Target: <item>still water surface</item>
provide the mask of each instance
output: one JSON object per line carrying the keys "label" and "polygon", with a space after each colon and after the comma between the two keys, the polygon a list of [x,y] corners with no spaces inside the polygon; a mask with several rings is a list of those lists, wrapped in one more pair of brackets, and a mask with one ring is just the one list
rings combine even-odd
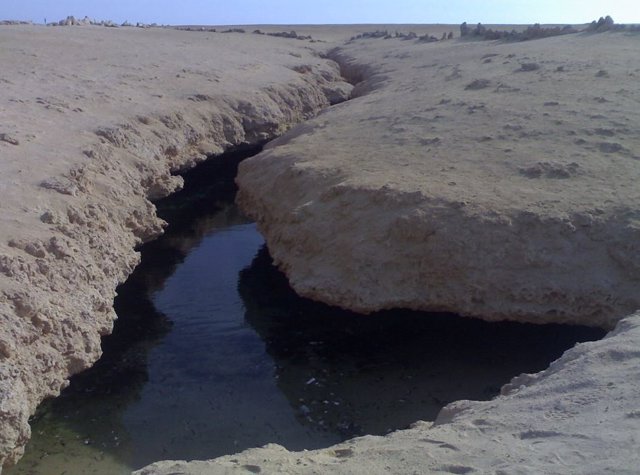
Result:
{"label": "still water surface", "polygon": [[104,339],[105,354],[93,369],[75,377],[60,398],[44,403],[33,420],[33,436],[23,460],[6,474],[124,474],[156,460],[210,458],[273,442],[295,450],[324,447],[360,434],[382,434],[404,427],[417,420],[433,420],[441,406],[456,399],[488,399],[498,394],[500,386],[519,373],[539,371],[577,342],[601,338],[602,331],[578,327],[493,324],[448,315],[390,311],[364,317],[296,297],[275,267],[254,224],[241,215],[233,203],[235,166],[242,153],[209,162],[186,175],[186,190],[157,204],[161,216],[171,223],[165,236],[142,247],[143,263],[120,289],[115,304],[119,319],[113,335]]}

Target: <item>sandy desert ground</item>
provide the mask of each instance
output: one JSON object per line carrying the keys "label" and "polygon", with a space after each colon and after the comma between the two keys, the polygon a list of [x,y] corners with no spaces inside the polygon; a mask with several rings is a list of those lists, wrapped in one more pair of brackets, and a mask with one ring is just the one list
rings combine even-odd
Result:
{"label": "sandy desert ground", "polygon": [[333,54],[357,85],[352,100],[322,113],[319,117],[270,144],[266,152],[243,163],[239,172],[240,204],[258,222],[275,259],[299,294],[364,312],[397,307],[425,310],[445,310],[484,318],[581,323],[612,328],[616,321],[640,307],[640,257],[638,221],[640,140],[635,125],[639,118],[637,79],[640,65],[629,60],[637,46],[638,37],[563,36],[518,43],[462,42],[421,43],[403,40],[355,40]]}
{"label": "sandy desert ground", "polygon": [[[163,232],[151,200],[178,190],[181,181],[171,173],[192,166],[209,154],[282,136],[241,166],[239,204],[258,222],[276,262],[300,294],[363,312],[392,307],[450,311],[491,320],[579,323],[613,329],[604,340],[575,347],[543,373],[516,377],[495,400],[483,403],[462,401],[446,406],[434,424],[423,422],[385,437],[366,437],[320,451],[291,453],[277,445],[203,462],[161,462],[138,473],[433,473],[633,473],[640,464],[637,448],[640,419],[638,411],[640,298],[640,145],[639,34],[626,32],[570,35],[525,42],[451,40],[431,43],[402,38],[348,40],[351,36],[383,26],[294,28],[316,42],[251,34],[84,26],[52,28],[19,25],[0,27],[0,60],[11,66],[0,71],[0,209],[0,465],[14,464],[29,436],[28,418],[43,398],[57,395],[69,376],[91,365],[100,355],[100,336],[110,332],[115,318],[112,306],[115,289],[139,262],[135,247]],[[447,25],[397,28],[437,36],[456,28]]]}

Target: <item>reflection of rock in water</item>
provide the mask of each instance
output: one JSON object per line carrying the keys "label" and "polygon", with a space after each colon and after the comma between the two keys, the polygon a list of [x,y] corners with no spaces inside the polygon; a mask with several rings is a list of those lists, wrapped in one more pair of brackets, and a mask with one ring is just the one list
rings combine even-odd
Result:
{"label": "reflection of rock in water", "polygon": [[247,222],[233,204],[236,187],[233,181],[239,161],[248,155],[257,153],[259,147],[246,152],[232,152],[221,158],[214,158],[189,171],[185,176],[185,186],[183,190],[156,203],[159,216],[170,223],[166,233],[158,239],[141,247],[143,259],[126,283],[120,286],[114,304],[119,319],[113,333],[103,339],[103,356],[94,367],[74,378],[72,387],[84,392],[110,393],[120,390],[130,392],[146,380],[146,353],[169,331],[171,324],[156,308],[148,297],[161,286],[194,247],[198,245],[206,235],[214,229]]}
{"label": "reflection of rock in water", "polygon": [[[164,315],[158,313],[149,299],[145,283],[144,270],[137,269],[125,284],[119,287],[118,296],[114,303],[119,319],[112,335],[103,339],[103,356],[92,368],[73,377],[70,386],[57,398],[43,403],[32,420],[32,438],[28,445],[24,458],[8,473],[17,474],[37,474],[64,473],[68,471],[69,459],[77,461],[78,473],[123,473],[120,460],[128,461],[131,457],[127,434],[120,417],[123,410],[138,397],[139,392],[147,380],[147,352],[158,343],[170,329],[171,325]],[[106,459],[113,459],[111,466]],[[43,468],[43,456],[47,462]]]}
{"label": "reflection of rock in water", "polygon": [[498,394],[500,386],[519,373],[540,371],[578,341],[602,338],[603,332],[595,329],[554,325],[539,326],[510,323],[490,323],[451,315],[398,311],[388,311],[366,316],[354,314],[297,297],[288,285],[285,277],[273,267],[267,249],[263,248],[250,267],[241,272],[239,289],[246,306],[246,319],[263,338],[276,364],[280,387],[298,413],[301,421],[347,437],[363,434],[382,434],[391,429],[402,428],[417,420],[433,420],[442,406],[451,401],[462,399],[489,399]]}
{"label": "reflection of rock in water", "polygon": [[[43,403],[32,420],[33,435],[23,459],[8,473],[15,474],[37,474],[64,473],[69,467],[68,459],[77,459],[78,473],[128,473],[126,462],[135,459],[121,417],[124,410],[137,398],[148,379],[147,368],[147,355],[171,329],[171,323],[163,314],[158,312],[149,297],[155,290],[159,289],[193,248],[212,230],[247,222],[233,204],[236,188],[233,180],[240,159],[260,151],[258,147],[244,152],[231,153],[207,161],[185,174],[185,186],[182,191],[157,202],[158,214],[170,224],[163,236],[141,247],[142,261],[126,282],[118,288],[114,306],[119,318],[112,334],[102,339],[103,356],[92,368],[72,378],[70,386],[57,398]],[[106,457],[114,460],[112,464],[105,462]],[[47,460],[43,467],[43,456]]]}

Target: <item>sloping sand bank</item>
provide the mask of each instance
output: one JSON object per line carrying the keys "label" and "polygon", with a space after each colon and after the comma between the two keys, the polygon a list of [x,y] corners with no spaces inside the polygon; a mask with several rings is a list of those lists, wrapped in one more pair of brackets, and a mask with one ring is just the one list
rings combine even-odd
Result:
{"label": "sloping sand bank", "polygon": [[308,42],[250,35],[183,32],[169,29],[109,29],[97,27],[49,28],[30,26],[3,26],[0,30],[0,113],[0,220],[0,467],[15,462],[29,437],[28,418],[42,399],[59,394],[69,376],[88,367],[100,356],[100,336],[110,332],[116,316],[112,308],[116,285],[123,282],[138,262],[135,246],[162,233],[162,225],[150,200],[174,192],[182,182],[170,172],[192,166],[209,154],[275,137],[295,123],[309,118],[333,101],[346,99],[352,87],[341,79],[336,63],[320,58]]}
{"label": "sloping sand bank", "polygon": [[604,340],[576,346],[541,374],[519,376],[503,388],[501,396],[490,402],[459,401],[444,408],[435,424],[417,423],[413,428],[383,437],[364,437],[324,450],[293,453],[275,445],[205,462],[164,462],[142,469],[138,474],[293,473],[634,473],[640,465],[638,396],[640,369],[640,314],[631,315],[640,305],[640,135],[635,124],[640,123],[640,64],[636,59],[640,36],[619,34],[565,36],[524,43],[450,42],[427,44],[389,39],[357,40],[335,52],[346,75],[363,81],[354,90],[355,99],[329,110],[270,144],[267,150],[241,164],[239,204],[257,220],[276,261],[300,294],[363,312],[392,307],[454,311],[491,320],[561,321],[615,328]]}

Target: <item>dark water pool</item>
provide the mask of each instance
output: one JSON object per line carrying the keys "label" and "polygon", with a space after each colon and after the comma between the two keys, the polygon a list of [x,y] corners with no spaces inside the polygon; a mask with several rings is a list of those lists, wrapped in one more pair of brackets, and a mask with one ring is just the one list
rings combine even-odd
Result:
{"label": "dark water pool", "polygon": [[296,297],[284,278],[274,267],[255,225],[242,216],[233,204],[235,167],[244,152],[215,159],[187,174],[185,191],[158,204],[160,213],[171,225],[164,237],[142,247],[143,262],[123,287],[115,303],[119,319],[113,335],[104,339],[104,355],[94,368],[73,378],[70,387],[57,399],[44,403],[32,421],[33,437],[21,462],[6,474],[124,474],[156,460],[210,458],[273,442],[291,449],[318,448],[361,434],[382,434],[404,427],[417,420],[432,420],[444,404],[459,399],[489,399],[498,393],[500,386],[519,373],[540,371],[576,342],[601,338],[603,332],[594,329],[553,325],[490,324],[449,315],[391,311],[368,316],[357,315]]}

